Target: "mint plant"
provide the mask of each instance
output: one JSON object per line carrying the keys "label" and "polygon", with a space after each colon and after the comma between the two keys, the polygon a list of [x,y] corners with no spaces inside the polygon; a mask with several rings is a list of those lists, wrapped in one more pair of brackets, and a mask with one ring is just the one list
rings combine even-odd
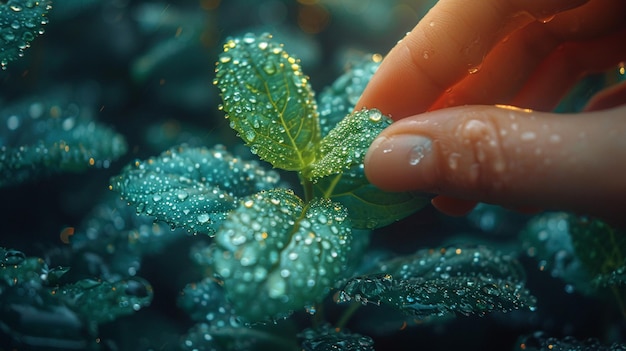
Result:
{"label": "mint plant", "polygon": [[[268,170],[261,162],[236,157],[221,145],[211,148],[178,146],[145,161],[136,161],[111,180],[110,188],[118,193],[140,213],[150,215],[175,227],[182,227],[194,234],[206,234],[213,238],[210,246],[197,250],[192,256],[209,274],[209,278],[188,287],[179,304],[200,322],[196,330],[213,330],[213,334],[224,333],[225,320],[237,320],[225,326],[240,328],[288,317],[295,311],[307,310],[312,313],[334,289],[337,303],[386,305],[404,313],[409,321],[510,310],[534,306],[534,299],[524,286],[521,269],[515,260],[499,252],[476,246],[447,247],[437,251],[425,250],[409,256],[377,261],[365,268],[363,262],[371,230],[386,226],[421,209],[429,200],[424,194],[411,192],[395,193],[384,192],[368,182],[363,172],[363,158],[371,142],[392,120],[376,109],[352,111],[354,94],[359,95],[377,66],[370,59],[359,64],[360,79],[351,79],[354,69],[321,94],[323,113],[319,110],[315,95],[298,59],[292,56],[268,34],[247,35],[227,40],[216,65],[214,84],[220,89],[223,103],[220,107],[233,128],[254,154],[274,167]],[[281,172],[296,172],[301,188],[293,189],[280,180]],[[306,332],[305,343],[314,343],[315,335],[326,339],[334,327]],[[363,340],[343,332],[330,339],[351,340]],[[206,306],[220,306],[219,312],[205,310]],[[344,321],[353,312],[346,310]],[[202,305],[200,313],[194,308]]]}

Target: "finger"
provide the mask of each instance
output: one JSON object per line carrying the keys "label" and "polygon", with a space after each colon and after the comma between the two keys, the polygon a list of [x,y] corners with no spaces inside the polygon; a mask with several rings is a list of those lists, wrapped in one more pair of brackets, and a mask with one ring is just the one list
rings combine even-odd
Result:
{"label": "finger", "polygon": [[533,21],[538,14],[548,17],[563,9],[578,6],[587,1],[583,0],[572,1],[562,0],[546,2],[541,0],[529,1],[515,1],[487,0],[473,3],[469,7],[463,0],[445,0],[437,3],[424,17],[412,31],[391,50],[364,91],[355,109],[376,107],[396,120],[425,110],[446,90],[478,67],[492,47],[504,37],[519,28]]}
{"label": "finger", "polygon": [[431,106],[429,110],[468,104],[476,105],[481,104],[510,104],[513,99],[541,63],[560,43],[557,38],[548,34],[547,27],[542,23],[531,23],[502,40],[485,59],[479,71],[466,77],[444,94]]}
{"label": "finger", "polygon": [[369,180],[380,188],[393,191],[416,190],[435,193],[461,199],[500,204],[509,207],[536,207],[613,215],[617,216],[617,209],[626,205],[623,195],[626,191],[626,183],[623,178],[626,171],[626,164],[616,161],[626,158],[626,124],[622,121],[626,107],[574,115],[541,113],[504,107],[484,106],[469,106],[438,110],[401,120],[391,125],[374,141],[365,158],[365,171]]}
{"label": "finger", "polygon": [[548,111],[554,109],[570,89],[586,74],[602,72],[612,67],[616,67],[619,62],[626,60],[626,29],[622,29],[613,35],[589,42],[577,42],[565,44],[549,56],[537,69],[515,98],[511,100],[511,105],[522,106],[537,110]]}
{"label": "finger", "polygon": [[[552,20],[546,24],[539,22],[531,23],[502,40],[487,56],[480,71],[476,74],[467,76],[439,99],[430,109],[434,109],[467,104],[510,104],[543,110],[551,110],[571,87],[586,73],[601,71],[625,58],[626,47],[622,44],[626,39],[623,34],[615,34],[626,26],[626,2],[620,0],[591,2],[572,10],[559,14]],[[529,79],[537,81],[527,87],[524,99],[513,100],[526,85]]]}
{"label": "finger", "polygon": [[440,195],[434,198],[430,201],[435,208],[444,213],[451,216],[462,216],[468,214],[477,204],[477,202],[472,200],[466,200]]}

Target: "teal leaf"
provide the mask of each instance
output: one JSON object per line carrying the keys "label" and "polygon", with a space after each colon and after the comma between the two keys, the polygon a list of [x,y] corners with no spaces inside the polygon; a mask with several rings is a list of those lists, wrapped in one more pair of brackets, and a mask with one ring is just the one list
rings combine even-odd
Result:
{"label": "teal leaf", "polygon": [[593,295],[596,289],[591,283],[593,275],[576,253],[569,226],[571,214],[563,212],[547,212],[532,217],[521,232],[520,237],[525,253],[536,261],[540,270],[549,272],[552,277],[561,279],[572,288],[585,295]]}
{"label": "teal leaf", "polygon": [[392,120],[376,109],[368,110],[363,110],[351,113],[338,123],[320,143],[318,158],[311,166],[310,170],[304,175],[311,180],[316,180],[328,175],[340,173],[351,167],[362,163],[366,152],[373,141],[380,132],[392,123]]}
{"label": "teal leaf", "polygon": [[374,59],[375,55],[366,55],[347,63],[347,70],[329,86],[323,89],[317,98],[321,132],[322,137],[327,135],[345,116],[353,112],[354,107],[358,101],[363,91],[380,64],[380,59]]}
{"label": "teal leaf", "polygon": [[134,208],[130,206],[115,194],[111,192],[107,198],[91,210],[80,226],[76,228],[75,233],[62,241],[69,242],[76,257],[80,257],[87,264],[73,263],[73,271],[88,276],[97,276],[109,281],[119,280],[140,270],[143,262],[142,257],[149,255],[155,255],[166,251],[170,245],[184,237],[188,232],[182,228],[173,231],[168,224],[163,222],[155,222],[153,217],[146,214],[137,214]]}
{"label": "teal leaf", "polygon": [[30,99],[7,106],[0,110],[0,187],[19,184],[53,174],[65,172],[77,172],[92,168],[108,168],[112,162],[127,152],[127,145],[124,137],[113,130],[95,121],[91,117],[93,111],[77,104],[59,99],[48,97],[43,99]]}
{"label": "teal leaf", "polygon": [[211,149],[179,146],[164,152],[160,156],[137,162],[124,168],[121,174],[112,178],[110,188],[119,193],[123,199],[136,207],[137,212],[153,216],[157,219],[168,223],[173,227],[183,227],[192,233],[202,233],[212,235],[231,210],[235,208],[240,198],[277,185],[280,178],[275,171],[263,169],[256,161],[247,161],[234,157],[222,146],[218,145]]}
{"label": "teal leaf", "polygon": [[326,199],[315,199],[306,205],[291,190],[277,189],[258,193],[242,200],[241,204],[228,218],[217,233],[211,255],[216,273],[223,278],[227,296],[235,308],[239,316],[248,322],[258,322],[287,316],[293,311],[320,301],[347,269],[347,254],[351,245],[351,230],[345,207]]}
{"label": "teal leaf", "polygon": [[220,89],[223,102],[222,106],[230,121],[231,126],[260,158],[271,163],[275,167],[287,170],[302,170],[314,161],[316,146],[320,137],[318,116],[313,91],[306,76],[302,72],[298,59],[291,56],[284,50],[282,45],[274,42],[269,34],[258,36],[248,34],[240,38],[229,39],[224,45],[224,51],[217,62],[215,83]]}
{"label": "teal leaf", "polygon": [[23,55],[24,50],[29,47],[33,39],[44,32],[44,27],[48,22],[47,14],[51,7],[51,1],[41,0],[42,1],[26,0],[10,0],[0,2],[0,66],[4,71],[10,61],[14,61]]}
{"label": "teal leaf", "polygon": [[589,338],[582,340],[576,338],[572,336],[566,336],[562,338],[552,337],[547,334],[547,333],[540,331],[527,335],[525,335],[519,338],[516,346],[515,351],[552,351],[556,350],[579,351],[621,351],[626,350],[626,344],[614,342],[610,344],[604,343],[596,338]]}
{"label": "teal leaf", "polygon": [[[84,279],[71,283],[61,284],[59,279],[70,269],[65,267],[49,268],[43,259],[38,257],[27,257],[22,251],[0,248],[0,298],[3,308],[1,312],[3,319],[8,317],[16,322],[9,324],[9,328],[16,328],[22,333],[35,337],[39,335],[48,337],[62,328],[83,328],[82,323],[87,323],[87,330],[97,336],[98,324],[109,322],[120,316],[131,314],[150,304],[153,294],[151,285],[142,278],[136,277],[113,282],[90,279]],[[62,320],[71,324],[62,324],[60,328],[54,324]],[[58,319],[46,320],[54,317]]]}
{"label": "teal leaf", "polygon": [[[349,209],[349,215],[354,228],[365,229],[373,229],[383,227],[410,215],[426,206],[430,201],[426,194],[415,192],[385,192],[367,181],[364,171],[363,164],[357,164],[340,174],[327,176],[317,181],[314,185],[315,196],[328,197]],[[332,189],[332,193],[328,196],[328,189]]]}
{"label": "teal leaf", "polygon": [[316,196],[329,198],[342,204],[349,209],[349,214],[354,228],[365,229],[372,229],[385,226],[409,215],[424,207],[430,201],[423,193],[411,192],[384,192],[370,183],[365,176],[363,162],[367,150],[376,136],[391,123],[390,119],[375,109],[358,111],[347,116],[336,125],[322,141],[320,147],[320,157],[312,166],[308,176],[314,180],[314,191]]}
{"label": "teal leaf", "polygon": [[522,268],[516,260],[510,257],[483,247],[451,247],[438,250],[420,250],[416,254],[392,259],[380,263],[377,272],[349,280],[337,295],[337,302],[354,301],[379,305],[387,305],[403,312],[412,318],[426,320],[457,315],[481,315],[495,311],[505,312],[525,308],[533,310],[537,301],[524,286]]}
{"label": "teal leaf", "polygon": [[150,305],[153,295],[153,290],[151,285],[143,279],[138,277],[133,277],[128,279],[112,282],[89,279],[84,279],[72,284],[68,284],[54,288],[50,292],[51,295],[55,296],[79,314],[85,317],[90,323],[101,324],[115,320],[118,317],[134,313],[142,308]]}
{"label": "teal leaf", "polygon": [[374,351],[374,342],[371,337],[352,332],[346,329],[335,328],[328,324],[324,324],[318,327],[306,329],[299,334],[299,337],[303,339],[302,346],[302,351],[333,351],[337,350],[348,351]]}
{"label": "teal leaf", "polygon": [[297,349],[295,336],[296,332],[292,321],[286,320],[280,321],[274,324],[247,326],[240,322],[231,304],[226,299],[224,295],[224,289],[219,282],[212,278],[206,278],[199,282],[188,284],[184,289],[178,299],[178,304],[193,320],[199,322],[182,337],[181,350],[190,350],[293,350]]}

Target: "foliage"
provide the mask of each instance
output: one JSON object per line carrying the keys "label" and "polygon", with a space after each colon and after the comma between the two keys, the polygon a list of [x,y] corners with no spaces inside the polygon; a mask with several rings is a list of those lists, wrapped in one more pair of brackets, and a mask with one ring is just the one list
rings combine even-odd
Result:
{"label": "foliage", "polygon": [[89,106],[82,106],[65,98],[57,98],[53,93],[41,99],[30,99],[0,108],[0,187],[18,184],[40,178],[47,175],[64,172],[76,172],[83,171],[91,167],[100,168],[108,168],[111,162],[126,153],[127,145],[123,136],[92,119],[93,112]]}
{"label": "foliage", "polygon": [[582,293],[593,296],[601,296],[608,291],[612,292],[621,312],[626,315],[625,303],[626,263],[626,233],[610,226],[606,223],[597,219],[579,217],[568,213],[554,212],[535,217],[528,225],[522,236],[529,253],[541,261],[552,270],[554,276],[562,279]]}
{"label": "foliage", "polygon": [[[3,329],[20,335],[28,347],[36,347],[44,340],[70,349],[79,346],[84,349],[92,348],[96,345],[87,345],[82,338],[84,333],[88,333],[94,340],[98,333],[98,326],[122,316],[135,312],[146,306],[151,302],[153,294],[151,284],[140,278],[125,279],[112,282],[89,279],[84,279],[71,283],[60,283],[60,279],[68,272],[69,268],[65,267],[50,268],[43,259],[36,257],[29,257],[19,250],[0,248],[0,298],[3,302],[0,313]],[[57,321],[56,327],[50,328],[41,325],[35,316],[52,318]]]}
{"label": "foliage", "polygon": [[31,41],[37,36],[44,33],[43,26],[48,23],[47,13],[51,8],[51,2],[45,0],[41,1],[31,0],[9,0],[0,2],[0,67],[4,70],[10,61],[15,60],[23,55],[23,51],[30,46]]}
{"label": "foliage", "polygon": [[[444,217],[428,207],[429,195],[414,192],[386,193],[367,182],[362,161],[372,140],[392,121],[375,109],[354,111],[355,104],[383,58],[366,52],[386,51],[434,2],[401,0],[333,1],[212,0],[168,2],[96,0],[54,1],[52,11],[48,1],[0,0],[0,60],[0,185],[4,248],[0,250],[0,349],[93,350],[336,350],[463,349],[584,350],[623,349],[624,245],[624,233],[601,222],[564,213],[525,215],[482,203],[465,218]],[[594,89],[625,76],[619,72],[597,78]],[[581,104],[587,99],[574,89],[570,100]]]}

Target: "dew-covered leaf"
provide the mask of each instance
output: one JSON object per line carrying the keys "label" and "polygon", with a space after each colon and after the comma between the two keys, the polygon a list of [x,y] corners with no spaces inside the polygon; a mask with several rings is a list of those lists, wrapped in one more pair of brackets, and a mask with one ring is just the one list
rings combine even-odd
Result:
{"label": "dew-covered leaf", "polygon": [[475,314],[480,315],[497,311],[504,312],[525,308],[534,309],[535,299],[524,286],[522,269],[518,262],[510,257],[490,250],[484,247],[451,247],[439,250],[420,250],[416,254],[392,259],[380,263],[377,272],[349,280],[336,296],[338,302],[355,301],[363,303],[383,304],[395,308],[416,319],[429,320],[433,318]]}
{"label": "dew-covered leaf", "polygon": [[568,226],[572,239],[573,246],[577,255],[590,272],[594,275],[610,273],[626,265],[626,232],[612,227],[601,220],[579,217],[571,214],[568,218]]}
{"label": "dew-covered leaf", "polygon": [[213,278],[206,278],[199,282],[188,284],[184,289],[178,299],[178,304],[193,320],[198,322],[181,339],[181,350],[213,350],[217,351],[238,350],[293,350],[297,348],[295,334],[295,330],[292,325],[292,321],[286,320],[280,321],[276,324],[247,326],[240,322],[230,302],[225,299],[223,287]]}
{"label": "dew-covered leaf", "polygon": [[358,111],[349,115],[338,123],[322,141],[320,147],[320,158],[313,164],[308,177],[314,179],[314,191],[316,196],[325,197],[341,203],[347,208],[354,228],[371,229],[382,227],[407,216],[424,207],[430,201],[423,194],[414,192],[385,192],[370,183],[365,176],[363,162],[367,150],[376,136],[391,123],[390,119],[375,109]]}
{"label": "dew-covered leaf", "polygon": [[89,212],[81,224],[75,228],[67,228],[61,231],[61,240],[71,245],[74,259],[72,263],[74,273],[82,274],[88,276],[96,276],[109,281],[113,281],[136,275],[139,271],[143,262],[142,258],[146,255],[155,255],[167,250],[168,246],[184,237],[188,232],[182,228],[172,230],[167,223],[155,221],[153,217],[143,214],[138,215],[134,209],[112,192],[108,197]]}
{"label": "dew-covered leaf", "polygon": [[160,156],[137,162],[124,168],[121,174],[111,179],[111,189],[120,193],[123,199],[136,207],[138,213],[148,214],[168,223],[173,227],[184,227],[192,233],[203,233],[212,235],[231,210],[235,208],[240,198],[259,191],[275,187],[279,181],[279,176],[275,171],[263,169],[256,161],[247,161],[234,157],[222,146],[218,145],[211,149],[179,146],[164,152]]}
{"label": "dew-covered leaf", "polygon": [[318,302],[325,296],[329,289],[347,270],[346,263],[351,244],[351,231],[347,211],[342,206],[327,199],[315,199],[306,205],[291,190],[278,189],[258,193],[242,200],[241,204],[229,217],[216,234],[211,256],[214,262],[215,272],[222,277],[228,298],[234,306],[239,316],[249,323],[287,316],[293,311]]}
{"label": "dew-covered leaf", "polygon": [[552,337],[543,332],[539,331],[534,333],[520,337],[517,343],[515,350],[524,351],[552,351],[556,350],[579,351],[626,351],[626,344],[620,344],[616,342],[611,344],[602,343],[598,338],[589,338],[585,340],[580,340],[572,336],[567,336],[560,338]]}
{"label": "dew-covered leaf", "polygon": [[351,167],[362,163],[367,150],[377,135],[384,129],[392,123],[392,120],[376,109],[368,110],[363,109],[348,115],[338,123],[320,143],[318,157],[304,176],[312,180],[316,180],[325,176],[341,173]]}
{"label": "dew-covered leaf", "polygon": [[562,212],[547,212],[535,216],[529,220],[525,228],[521,231],[520,236],[525,254],[537,261],[539,270],[548,271],[552,277],[560,278],[572,288],[588,296],[595,292],[595,287],[591,284],[592,274],[576,253],[569,228],[570,214]]}
{"label": "dew-covered leaf", "polygon": [[[363,163],[353,166],[340,174],[327,176],[314,183],[314,191],[316,196],[329,198],[340,203],[349,209],[349,215],[354,228],[367,229],[373,229],[383,227],[410,215],[426,206],[430,201],[426,194],[415,192],[386,192],[371,184],[367,179],[364,172]],[[328,195],[328,189],[332,189],[332,193]]]}
{"label": "dew-covered leaf", "polygon": [[49,293],[55,296],[83,316],[91,323],[101,324],[115,320],[118,317],[131,314],[150,304],[153,296],[153,290],[151,285],[143,279],[138,277],[112,282],[89,279],[84,279],[72,284],[68,284],[58,287],[53,288]]}
{"label": "dew-covered leaf", "polygon": [[23,252],[12,249],[0,248],[0,318],[3,330],[7,335],[23,337],[24,345],[29,345],[32,340],[54,340],[56,345],[78,345],[91,335],[94,339],[97,334],[98,325],[135,312],[151,303],[153,292],[149,283],[137,277],[112,282],[92,279],[84,279],[71,283],[61,283],[59,278],[69,271],[67,267],[50,268],[43,259],[36,257],[28,257]]}
{"label": "dew-covered leaf", "polygon": [[0,2],[0,66],[4,71],[10,61],[13,61],[24,55],[24,50],[29,47],[33,39],[44,32],[44,27],[48,22],[47,14],[51,7],[51,1],[45,0],[36,1],[34,0],[9,0]]}
{"label": "dew-covered leaf", "polygon": [[286,52],[281,44],[274,42],[269,34],[259,35],[247,34],[240,38],[229,39],[224,45],[224,51],[217,62],[215,83],[220,89],[223,102],[222,106],[230,121],[231,126],[260,158],[271,163],[275,167],[287,170],[303,170],[315,159],[315,150],[320,137],[319,124],[314,94],[307,77],[303,74],[298,60]]}
{"label": "dew-covered leaf", "polygon": [[374,340],[368,336],[357,334],[345,329],[337,329],[328,324],[324,324],[318,327],[306,329],[299,334],[299,337],[303,339],[302,346],[302,351],[333,351],[337,350],[348,351],[374,351]]}
{"label": "dew-covered leaf", "polygon": [[[343,118],[353,112],[353,110],[367,84],[380,64],[380,60],[374,60],[375,55],[367,55],[361,57],[353,62],[349,62],[347,70],[329,86],[323,89],[318,96],[318,106],[321,134],[324,138]],[[375,106],[369,106],[370,109]]]}
{"label": "dew-covered leaf", "polygon": [[109,167],[112,161],[126,153],[127,145],[124,137],[111,129],[93,120],[91,109],[72,102],[62,101],[52,98],[31,99],[13,104],[0,109],[0,186],[14,185],[48,175],[63,172],[78,172],[92,167],[105,168]]}

